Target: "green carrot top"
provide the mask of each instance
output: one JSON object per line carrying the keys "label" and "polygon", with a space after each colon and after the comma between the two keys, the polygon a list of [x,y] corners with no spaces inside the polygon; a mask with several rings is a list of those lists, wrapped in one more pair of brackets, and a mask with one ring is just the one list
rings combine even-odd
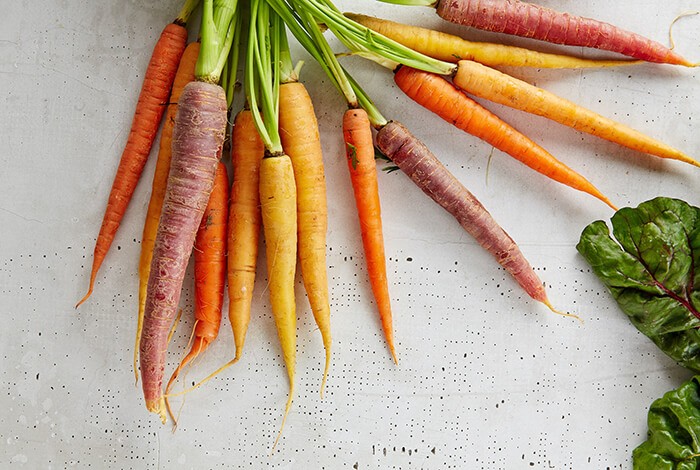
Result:
{"label": "green carrot top", "polygon": [[200,54],[195,69],[196,80],[218,84],[233,42],[237,22],[235,18],[238,5],[238,0],[203,0],[201,25],[200,29],[201,43]]}

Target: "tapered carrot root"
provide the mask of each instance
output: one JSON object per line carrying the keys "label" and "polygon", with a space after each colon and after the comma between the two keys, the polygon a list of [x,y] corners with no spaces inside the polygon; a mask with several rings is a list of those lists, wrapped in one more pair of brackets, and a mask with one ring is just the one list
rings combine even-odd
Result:
{"label": "tapered carrot root", "polygon": [[361,24],[410,48],[431,57],[448,62],[457,62],[461,60],[473,60],[483,64],[495,67],[504,66],[546,68],[597,68],[621,66],[642,63],[642,61],[624,60],[602,60],[588,59],[559,54],[545,53],[523,48],[495,43],[469,41],[457,36],[434,30],[399,23],[366,15],[347,13],[345,15]]}
{"label": "tapered carrot root", "polygon": [[378,146],[419,188],[453,216],[467,232],[503,266],[515,279],[529,296],[547,306],[551,306],[543,284],[512,238],[503,230],[473,194],[458,181],[421,142],[417,139],[402,125],[396,122],[389,122],[377,133],[376,140]]}
{"label": "tapered carrot root", "polygon": [[582,176],[561,162],[544,149],[458,90],[441,76],[402,66],[395,74],[395,81],[406,94],[421,105],[434,112],[448,122],[465,131],[489,143],[498,149],[510,155],[531,168],[556,181],[594,196],[615,209],[611,201]]}
{"label": "tapered carrot root", "polygon": [[231,323],[235,345],[235,359],[239,359],[242,353],[250,317],[258,252],[258,243],[261,224],[259,185],[260,164],[264,153],[264,146],[255,127],[250,111],[242,110],[236,117],[232,133],[232,149],[233,181],[231,191],[228,243],[229,247],[228,264],[229,319]]}
{"label": "tapered carrot root", "polygon": [[483,65],[470,61],[460,61],[457,71],[453,79],[455,85],[467,92],[491,101],[534,114],[542,116],[578,130],[594,135],[637,151],[665,158],[677,160],[700,167],[700,163],[682,152],[625,125],[611,120],[547,91]]}
{"label": "tapered carrot root", "polygon": [[160,139],[159,150],[154,173],[151,193],[143,230],[139,266],[139,307],[133,361],[133,365],[136,382],[138,382],[138,372],[137,368],[138,356],[138,346],[140,341],[146,297],[147,286],[156,234],[161,213],[170,166],[172,151],[172,136],[178,101],[183,90],[187,83],[194,81],[194,71],[199,52],[200,45],[197,41],[187,46],[182,56],[174,81]]}
{"label": "tapered carrot root", "polygon": [[294,381],[296,358],[296,309],[294,285],[297,257],[297,215],[296,189],[291,161],[287,155],[263,158],[260,168],[260,200],[266,248],[269,292],[271,306],[289,379],[289,392],[278,440],[291,407],[294,391]]}
{"label": "tapered carrot root", "polygon": [[560,12],[538,5],[517,0],[438,0],[436,8],[438,15],[447,21],[479,29],[537,39],[557,44],[588,47],[615,52],[645,61],[690,66],[695,65],[665,46],[635,33],[621,29],[605,22]]}
{"label": "tapered carrot root", "polygon": [[140,347],[140,361],[142,377],[142,386],[147,409],[160,415],[163,422],[167,419],[162,387],[168,332],[178,305],[187,263],[194,244],[196,233],[211,193],[226,126],[226,100],[222,87],[203,82],[192,82],[184,88],[179,104],[173,135],[173,151],[171,167],[151,264]]}
{"label": "tapered carrot root", "polygon": [[186,365],[205,351],[218,335],[221,320],[226,276],[226,242],[229,192],[226,166],[220,162],[217,167],[212,191],[197,232],[194,247],[195,309],[194,313],[195,323],[193,331],[194,340],[191,349],[171,376],[165,388],[166,406],[171,418],[175,421],[167,397],[172,385]]}
{"label": "tapered carrot root", "polygon": [[147,160],[169,97],[180,59],[185,49],[188,34],[185,27],[178,23],[169,23],[164,29],[155,47],[145,75],[128,138],[113,182],[104,216],[94,249],[88,292],[77,304],[76,308],[86,301],[92,293],[97,273],[112,243]]}
{"label": "tapered carrot root", "polygon": [[330,311],[326,259],[327,208],[325,177],[318,125],[311,100],[303,84],[295,82],[280,85],[280,101],[279,126],[282,145],[292,163],[297,192],[297,205],[299,252],[300,267],[305,288],[314,317],[322,336],[326,357],[321,389],[323,393],[331,359],[331,346]]}
{"label": "tapered carrot root", "polygon": [[361,234],[371,288],[376,302],[387,344],[394,361],[398,363],[394,342],[391,307],[388,286],[379,194],[378,189],[377,174],[372,133],[367,113],[361,109],[350,109],[345,114],[343,120],[343,131],[346,147],[346,155],[361,228]]}

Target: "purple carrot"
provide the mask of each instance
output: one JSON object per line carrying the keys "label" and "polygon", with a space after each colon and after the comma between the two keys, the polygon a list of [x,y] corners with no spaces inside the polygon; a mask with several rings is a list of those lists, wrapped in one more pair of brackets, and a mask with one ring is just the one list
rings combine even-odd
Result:
{"label": "purple carrot", "polygon": [[666,63],[691,67],[695,65],[665,46],[635,33],[627,31],[605,22],[561,12],[538,5],[517,0],[438,0],[436,6],[437,14],[447,21],[483,30],[527,37],[563,45],[590,47],[620,53],[634,58],[651,62]]}
{"label": "purple carrot", "polygon": [[168,336],[179,302],[183,280],[198,228],[209,199],[224,138],[227,107],[225,93],[220,86],[203,82],[191,82],[184,89],[180,98],[173,133],[172,160],[160,222],[156,237],[147,289],[143,330],[139,348],[143,390],[147,409],[160,415],[165,423],[165,407],[162,385]]}
{"label": "purple carrot", "polygon": [[516,280],[530,297],[544,304],[557,313],[548,300],[543,284],[512,238],[505,232],[473,194],[450,173],[427,147],[414,136],[400,123],[392,121],[380,129],[376,137],[376,142],[380,150],[396,164],[418,187],[452,215],[475,240],[492,255]]}

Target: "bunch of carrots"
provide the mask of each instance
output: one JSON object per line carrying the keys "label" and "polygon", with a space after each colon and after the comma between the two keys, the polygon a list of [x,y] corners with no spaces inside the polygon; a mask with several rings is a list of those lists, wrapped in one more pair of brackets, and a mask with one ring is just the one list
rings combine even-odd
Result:
{"label": "bunch of carrots", "polygon": [[[402,124],[384,117],[368,95],[340,63],[324,36],[323,24],[353,53],[388,66],[402,92],[451,124],[487,142],[545,176],[597,198],[614,209],[614,203],[583,176],[468,96],[475,96],[539,115],[643,153],[700,166],[698,162],[679,150],[546,91],[496,70],[498,66],[568,68],[624,66],[646,61],[691,67],[695,65],[659,43],[595,20],[567,14],[517,0],[383,0],[390,3],[431,6],[446,20],[480,29],[518,35],[561,44],[598,48],[629,56],[625,59],[593,60],[490,43],[477,43],[443,33],[357,14],[342,13],[328,0],[202,0],[198,42],[187,44],[187,21],[201,1],[186,0],[175,21],[165,27],[148,65],[129,135],[117,170],[95,246],[88,291],[78,306],[88,299],[147,160],[160,124],[164,120],[143,234],[139,267],[139,297],[134,358],[134,378],[141,379],[146,407],[166,422],[172,387],[183,368],[208,348],[218,335],[228,285],[228,314],[235,342],[233,358],[196,387],[241,359],[251,312],[261,228],[264,236],[270,301],[290,385],[282,425],[290,409],[294,393],[296,346],[295,276],[298,263],[311,310],[319,329],[325,351],[322,394],[331,361],[331,316],[326,260],[327,207],[323,157],[313,103],[300,79],[301,65],[293,62],[288,43],[288,31],[320,65],[348,104],[342,122],[347,164],[357,208],[369,279],[389,351],[397,363],[384,249],[376,156],[388,159],[445,210],[509,272],[529,296],[558,313],[549,301],[542,282],[517,245],[475,196]],[[195,320],[188,352],[163,387],[168,343],[179,317],[178,308],[186,267],[193,252],[195,269]],[[240,57],[244,66],[245,105],[229,125]],[[233,177],[230,182],[222,153],[228,139]]]}

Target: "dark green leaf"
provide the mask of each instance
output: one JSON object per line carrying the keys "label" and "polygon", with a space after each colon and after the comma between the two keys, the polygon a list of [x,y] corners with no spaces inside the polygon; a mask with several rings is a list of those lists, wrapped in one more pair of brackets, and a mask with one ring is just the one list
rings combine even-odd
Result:
{"label": "dark green leaf", "polygon": [[654,401],[649,409],[648,418],[648,439],[633,451],[633,466],[635,470],[691,470],[700,469],[700,377],[696,376],[682,385],[676,390],[669,391],[661,398]]}
{"label": "dark green leaf", "polygon": [[387,162],[391,162],[390,158],[387,156],[375,145],[374,147],[375,153],[375,160],[382,160]]}
{"label": "dark green leaf", "polygon": [[594,222],[584,229],[577,249],[591,266],[594,272],[608,288],[619,305],[635,326],[668,355],[682,365],[696,372],[700,372],[700,334],[697,329],[700,325],[700,312],[700,209],[676,199],[657,198],[642,204],[637,208],[622,208],[612,217],[613,239],[604,221]]}
{"label": "dark green leaf", "polygon": [[351,163],[353,170],[357,169],[358,160],[357,155],[357,149],[355,146],[348,142],[346,142],[347,150],[346,154],[347,152],[348,157],[351,161]]}

